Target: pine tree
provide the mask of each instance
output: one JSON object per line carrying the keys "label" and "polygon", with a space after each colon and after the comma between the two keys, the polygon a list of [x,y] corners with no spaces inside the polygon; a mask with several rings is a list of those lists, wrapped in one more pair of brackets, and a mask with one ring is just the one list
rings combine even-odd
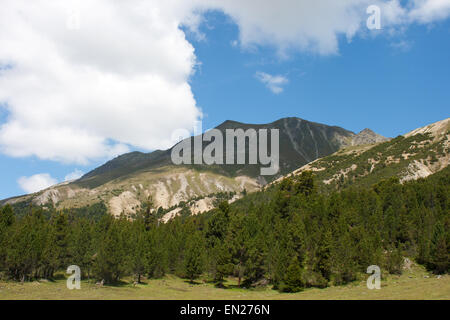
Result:
{"label": "pine tree", "polygon": [[146,233],[145,226],[139,221],[135,221],[132,225],[130,239],[131,239],[130,254],[130,258],[131,270],[135,276],[138,283],[142,282],[141,281],[141,276],[146,272],[148,264],[148,252],[149,252],[147,232]]}
{"label": "pine tree", "polygon": [[153,211],[154,205],[152,198],[149,196],[147,200],[146,207],[144,213],[143,220],[144,218],[144,223],[146,231],[148,231],[157,224],[157,219]]}
{"label": "pine tree", "polygon": [[436,224],[432,240],[431,259],[431,263],[434,273],[441,274],[449,271],[450,265],[450,256],[449,249],[450,249],[447,245],[446,236],[445,230],[443,224],[439,222]]}
{"label": "pine tree", "polygon": [[69,244],[70,260],[70,264],[78,265],[80,267],[82,274],[86,274],[88,278],[90,278],[92,265],[92,258],[94,254],[94,250],[93,231],[88,219],[82,218],[75,221],[72,225]]}
{"label": "pine tree", "polygon": [[14,213],[12,207],[8,204],[6,205],[0,209],[0,232],[11,226],[15,221]]}
{"label": "pine tree", "polygon": [[228,230],[228,234],[226,240],[226,244],[228,247],[231,254],[231,262],[233,265],[238,277],[238,286],[240,287],[245,268],[245,264],[248,257],[248,250],[247,245],[249,236],[245,227],[245,216],[236,214],[231,217],[230,222],[230,226]]}
{"label": "pine tree", "polygon": [[46,239],[42,262],[43,275],[47,278],[52,278],[55,271],[67,268],[69,264],[68,235],[69,231],[68,227],[67,216],[62,213],[57,213],[52,218],[50,222],[46,224]]}
{"label": "pine tree", "polygon": [[113,221],[110,225],[106,233],[100,242],[97,254],[95,258],[94,267],[95,273],[98,279],[102,279],[106,281],[106,283],[114,283],[120,280],[120,277],[123,276],[126,270],[126,254],[124,251],[124,243],[118,221]]}
{"label": "pine tree", "polygon": [[336,285],[344,284],[352,281],[356,279],[357,267],[355,257],[356,257],[354,244],[352,242],[348,232],[343,232],[341,228],[341,233],[336,240],[333,247],[332,254],[332,261],[334,281]]}
{"label": "pine tree", "polygon": [[224,242],[216,245],[213,249],[213,257],[215,261],[215,271],[214,280],[218,287],[223,287],[224,277],[225,277],[232,273],[233,267],[231,260],[231,255],[227,246]]}
{"label": "pine tree", "polygon": [[186,276],[191,282],[191,283],[201,275],[203,271],[203,252],[201,244],[201,237],[197,234],[195,234],[188,239],[187,248],[185,253],[184,264],[184,271]]}
{"label": "pine tree", "polygon": [[168,256],[171,250],[168,250],[174,242],[166,240],[169,236],[171,239],[172,233],[165,234],[166,229],[160,228],[162,229],[155,229],[150,231],[145,234],[147,245],[147,260],[146,271],[150,277],[154,278],[158,278],[164,276],[169,265],[168,261]]}
{"label": "pine tree", "polygon": [[6,241],[8,232],[12,225],[15,221],[15,219],[12,207],[9,205],[7,205],[0,209],[0,270],[6,268],[5,262],[6,256],[7,243]]}
{"label": "pine tree", "polygon": [[397,247],[393,247],[386,251],[388,251],[386,255],[386,267],[389,273],[394,274],[401,274],[404,260],[401,249]]}
{"label": "pine tree", "polygon": [[295,189],[295,193],[298,194],[302,194],[308,196],[316,192],[316,190],[313,173],[310,171],[303,171],[300,175],[295,177],[295,183],[293,188]]}
{"label": "pine tree", "polygon": [[318,251],[317,256],[318,254],[318,268],[322,275],[325,279],[330,280],[331,273],[332,269],[331,252],[333,244],[332,232],[328,228],[324,233],[320,242]]}
{"label": "pine tree", "polygon": [[248,244],[248,257],[245,262],[244,274],[245,278],[245,285],[249,286],[250,285],[263,278],[265,273],[265,263],[266,251],[260,237],[258,236]]}
{"label": "pine tree", "polygon": [[284,281],[283,291],[288,292],[297,292],[301,291],[304,287],[304,284],[302,278],[302,268],[299,262],[297,257],[293,257],[289,266],[287,269]]}
{"label": "pine tree", "polygon": [[224,202],[220,203],[219,208],[213,215],[208,223],[208,226],[206,232],[206,237],[209,242],[208,245],[212,248],[218,242],[222,241],[225,237],[227,233],[229,222],[229,211],[230,211],[228,202]]}

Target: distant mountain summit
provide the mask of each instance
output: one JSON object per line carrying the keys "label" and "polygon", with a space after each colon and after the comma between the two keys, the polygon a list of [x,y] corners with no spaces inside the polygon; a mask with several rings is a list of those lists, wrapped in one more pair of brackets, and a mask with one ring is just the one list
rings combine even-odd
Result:
{"label": "distant mountain summit", "polygon": [[352,145],[356,146],[357,145],[361,145],[378,143],[388,141],[389,139],[380,135],[376,133],[370,129],[366,128],[356,135],[352,140]]}

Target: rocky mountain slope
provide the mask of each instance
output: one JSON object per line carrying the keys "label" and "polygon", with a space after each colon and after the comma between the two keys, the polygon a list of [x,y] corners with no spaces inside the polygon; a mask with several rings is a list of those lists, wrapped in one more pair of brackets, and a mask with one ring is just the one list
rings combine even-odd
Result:
{"label": "rocky mountain slope", "polygon": [[243,191],[250,192],[258,189],[267,183],[299,167],[317,159],[331,154],[342,148],[388,140],[368,129],[357,134],[339,127],[316,123],[297,118],[284,118],[269,124],[246,124],[227,120],[216,128],[225,134],[226,129],[280,129],[280,173],[275,176],[260,176],[260,165],[187,165],[173,166],[171,159],[172,149],[148,153],[134,152],[122,155],[93,170],[76,181],[55,186],[37,193],[4,201],[11,203],[31,202],[43,206],[51,202],[58,208],[78,208],[104,201],[111,214],[118,215],[122,213],[132,214],[151,197],[156,207],[161,207],[170,216],[178,213],[187,202],[192,213],[198,213],[211,209],[216,199],[225,195],[230,201],[239,197]]}
{"label": "rocky mountain slope", "polygon": [[396,176],[402,181],[414,180],[420,178],[424,178],[447,167],[450,159],[449,153],[450,145],[449,141],[450,133],[450,118],[443,120],[415,130],[392,140],[371,145],[351,146],[340,150],[332,155],[318,159],[296,170],[293,174],[298,174],[306,170],[313,170],[324,189],[334,189],[357,184],[367,186],[389,177]]}
{"label": "rocky mountain slope", "polygon": [[378,134],[377,134],[370,129],[367,128],[363,130],[357,135],[352,139],[352,146],[362,145],[373,144],[387,141],[388,139]]}

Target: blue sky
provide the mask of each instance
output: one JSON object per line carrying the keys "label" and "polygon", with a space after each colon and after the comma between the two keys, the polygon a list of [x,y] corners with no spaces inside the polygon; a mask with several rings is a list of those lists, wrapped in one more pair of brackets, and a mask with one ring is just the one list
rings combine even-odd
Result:
{"label": "blue sky", "polygon": [[[339,54],[325,57],[309,54],[294,54],[286,59],[280,59],[272,47],[265,47],[249,52],[229,45],[238,38],[238,29],[228,18],[217,12],[206,17],[215,28],[205,30],[207,41],[196,41],[194,36],[191,40],[195,45],[196,55],[203,64],[192,80],[192,87],[198,103],[205,114],[204,128],[213,127],[228,119],[251,123],[267,123],[281,118],[294,116],[308,120],[338,126],[357,132],[367,127],[385,136],[394,137],[430,123],[449,117],[450,85],[450,20],[429,27],[413,26],[401,37],[391,39],[381,36],[371,39],[355,38],[350,44],[342,38]],[[281,94],[274,94],[255,78],[257,71],[284,76],[289,80]],[[394,45],[402,42],[410,44],[408,48],[399,48]]]}
{"label": "blue sky", "polygon": [[[96,132],[91,141],[77,149],[80,143],[75,130],[74,139],[64,144],[75,146],[68,152],[46,130],[52,126],[59,128],[74,118],[72,113],[63,114],[64,109],[50,104],[59,102],[69,104],[67,94],[59,96],[45,95],[46,87],[57,90],[70,78],[69,72],[58,76],[58,82],[43,76],[46,72],[44,60],[42,69],[33,72],[49,82],[42,80],[43,92],[37,99],[30,95],[31,102],[22,102],[23,98],[33,87],[9,87],[0,92],[0,102],[5,96],[0,112],[0,125],[5,126],[0,133],[0,199],[26,193],[18,182],[21,177],[46,174],[36,181],[25,180],[33,189],[33,184],[63,181],[69,173],[86,173],[121,152],[136,150],[147,151],[159,147],[158,141],[151,144],[141,143],[137,137],[124,132],[141,124],[122,117],[128,114],[147,119],[150,127],[177,120],[181,124],[184,117],[191,119],[198,117],[197,109],[203,113],[203,129],[211,128],[229,119],[249,123],[268,123],[283,117],[299,117],[307,120],[338,126],[357,132],[367,127],[385,136],[394,137],[430,123],[449,117],[450,85],[450,20],[439,18],[426,23],[412,22],[392,33],[390,28],[354,35],[349,42],[346,36],[337,32],[338,50],[326,54],[308,49],[287,48],[282,54],[278,45],[269,41],[245,41],[243,36],[245,25],[231,18],[233,8],[202,12],[200,22],[182,28],[181,47],[173,50],[186,50],[186,57],[195,56],[197,66],[187,68],[175,57],[159,72],[159,66],[145,65],[155,48],[150,48],[147,56],[132,57],[120,56],[121,60],[130,61],[117,74],[125,75],[126,83],[133,81],[130,73],[141,58],[148,71],[170,74],[171,85],[175,97],[157,96],[162,90],[148,95],[154,100],[177,104],[187,103],[184,109],[166,108],[172,118],[165,118],[165,103],[160,109],[142,106],[148,113],[138,114],[140,109],[130,102],[123,113],[118,113],[122,118],[120,126],[114,126],[114,114],[109,118],[109,110],[121,108],[98,94],[115,96],[115,89],[95,91],[94,86],[85,101],[74,95],[70,100],[78,103],[67,108],[78,108],[85,115],[70,125],[84,133],[83,121],[91,121],[90,116],[100,120],[90,125],[96,128],[106,126],[96,131],[86,125],[86,133]],[[14,101],[31,104],[30,110],[43,110],[43,124],[37,127],[36,140],[17,130],[7,131],[5,125],[21,121],[23,131],[28,128],[22,123],[30,123],[23,111],[27,106],[15,108]],[[94,49],[89,49],[87,57],[66,52],[68,65],[81,59],[92,66],[99,61],[90,60]],[[261,79],[264,75],[280,81],[277,92],[272,91]],[[141,92],[130,86],[122,97],[135,95],[140,98]],[[0,86],[7,84],[9,73],[2,73],[0,77]],[[0,49],[0,66],[10,64]],[[166,130],[153,140],[164,140],[172,128]],[[104,56],[117,65],[110,51],[105,50]],[[105,105],[104,109],[88,111],[96,103]],[[114,145],[107,142],[95,144],[101,137],[105,141],[120,141]],[[185,96],[185,86],[177,86],[185,80],[190,88]],[[125,133],[117,137],[110,134],[121,130]],[[46,122],[45,116],[54,118],[54,123]],[[46,151],[36,151],[36,143]],[[4,54],[14,63],[15,56]],[[179,63],[181,71],[172,71]],[[179,40],[179,35],[175,29],[173,36]],[[194,101],[189,105],[189,91]],[[101,65],[102,70],[109,71],[108,66]],[[40,114],[36,113],[36,122],[40,121]],[[45,45],[39,42],[36,51]],[[38,65],[40,56],[33,57]],[[77,87],[71,85],[69,93]],[[12,91],[20,92],[16,98]],[[13,142],[21,147],[11,147]],[[6,100],[10,101],[11,106],[6,106]],[[38,104],[32,109],[34,100]],[[77,154],[83,155],[80,161]],[[128,53],[120,51],[121,56]]]}

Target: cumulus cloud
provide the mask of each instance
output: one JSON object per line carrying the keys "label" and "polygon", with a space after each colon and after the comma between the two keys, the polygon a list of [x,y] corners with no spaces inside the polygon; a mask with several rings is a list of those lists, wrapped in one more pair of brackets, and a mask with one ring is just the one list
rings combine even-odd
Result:
{"label": "cumulus cloud", "polygon": [[[65,162],[85,164],[94,159],[111,157],[134,148],[150,150],[169,147],[173,142],[170,138],[176,129],[190,129],[202,116],[188,81],[198,65],[193,45],[187,41],[184,30],[195,33],[198,40],[204,39],[200,26],[207,10],[219,10],[230,16],[239,28],[239,41],[235,42],[243,47],[267,45],[275,47],[282,56],[292,51],[309,52],[322,55],[337,54],[339,50],[339,38],[343,36],[350,40],[359,33],[369,32],[364,26],[367,19],[366,8],[374,4],[381,7],[383,29],[402,27],[414,22],[429,23],[447,18],[450,14],[450,0],[415,0],[402,5],[399,0],[324,0],[320,1],[300,0],[246,0],[166,0],[93,1],[7,0],[2,2],[0,13],[0,107],[8,112],[6,122],[0,125],[0,151],[8,155],[19,157],[31,156]],[[280,77],[272,87],[275,93],[281,92],[284,82]]]}
{"label": "cumulus cloud", "polygon": [[39,174],[36,174],[28,177],[24,176],[19,178],[17,182],[18,182],[19,185],[25,192],[30,193],[38,192],[39,191],[47,188],[53,185],[57,184],[57,180],[53,178],[47,173],[43,173]]}
{"label": "cumulus cloud", "polygon": [[245,1],[237,0],[196,0],[205,8],[215,8],[228,14],[239,27],[240,35],[239,43],[244,47],[250,47],[261,45],[273,45],[282,56],[291,51],[310,52],[322,55],[338,54],[339,50],[339,38],[344,37],[349,41],[358,34],[364,34],[368,32],[366,25],[368,17],[366,10],[371,4],[379,7],[381,12],[382,29],[403,29],[413,22],[428,23],[445,19],[450,16],[450,0],[414,0],[410,1],[390,0],[347,0],[343,1],[329,0],[314,1],[306,0],[281,0],[275,1],[249,0]]}
{"label": "cumulus cloud", "polygon": [[[150,150],[169,147],[171,132],[179,128],[192,128],[194,122],[201,117],[201,112],[197,106],[188,81],[195,68],[196,60],[193,47],[179,28],[180,22],[193,14],[174,3],[167,3],[160,1],[32,1],[13,0],[2,2],[0,13],[0,65],[12,66],[3,69],[0,78],[0,101],[7,102],[3,106],[8,112],[7,122],[0,127],[0,144],[2,152],[12,156],[28,156],[35,155],[42,159],[47,159],[85,164],[91,159],[110,157],[127,151],[131,146]],[[77,22],[72,28],[68,28],[75,13]]]}
{"label": "cumulus cloud", "polygon": [[255,76],[261,82],[271,91],[275,94],[279,94],[283,92],[283,85],[285,85],[289,82],[288,79],[283,76],[279,75],[272,75],[262,72],[257,72]]}
{"label": "cumulus cloud", "polygon": [[[17,181],[22,190],[28,193],[34,193],[50,187],[59,183],[57,179],[52,177],[49,173],[41,173],[40,174],[36,174],[28,177],[24,176],[20,177]],[[74,171],[67,174],[64,178],[65,182],[74,180],[78,179],[85,174],[79,169],[75,169]]]}
{"label": "cumulus cloud", "polygon": [[65,176],[64,181],[69,181],[76,180],[82,177],[84,174],[81,170],[77,169],[74,170],[74,171],[70,173]]}
{"label": "cumulus cloud", "polygon": [[409,14],[410,18],[421,23],[428,23],[445,19],[450,16],[450,0],[413,0],[413,8]]}
{"label": "cumulus cloud", "polygon": [[383,13],[383,20],[386,25],[398,22],[403,13],[403,9],[397,0],[382,1],[378,0],[348,0],[344,1],[328,0],[315,1],[305,0],[288,0],[270,1],[250,0],[246,1],[234,0],[211,0],[206,2],[230,15],[239,27],[240,33],[240,42],[244,47],[258,45],[273,45],[283,57],[290,50],[303,51],[326,55],[338,53],[338,40],[340,36],[345,36],[348,40],[355,36],[364,26],[368,16],[365,11],[369,5],[378,5]]}

